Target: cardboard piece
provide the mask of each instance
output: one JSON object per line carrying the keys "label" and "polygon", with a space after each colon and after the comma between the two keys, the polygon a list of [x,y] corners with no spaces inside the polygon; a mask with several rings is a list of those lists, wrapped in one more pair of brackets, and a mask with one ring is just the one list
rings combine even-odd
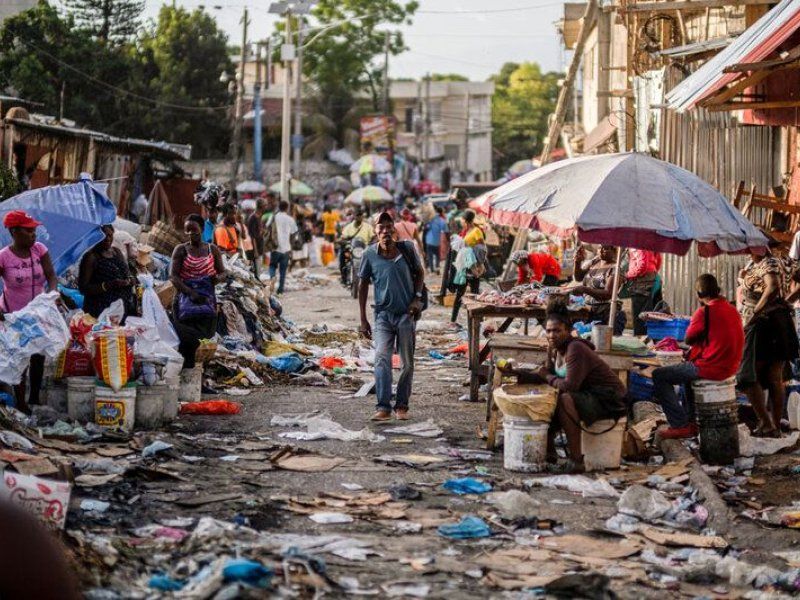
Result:
{"label": "cardboard piece", "polygon": [[54,529],[64,529],[71,491],[70,483],[50,480],[31,475],[25,475],[8,471],[4,471],[0,480],[0,501],[5,501],[17,506],[31,513],[48,526]]}
{"label": "cardboard piece", "polygon": [[680,532],[671,532],[647,526],[641,526],[637,532],[648,540],[660,545],[685,547],[688,546],[700,548],[725,548],[729,545],[722,537],[716,536],[709,536]]}
{"label": "cardboard piece", "polygon": [[59,473],[59,468],[46,458],[42,458],[34,460],[22,461],[14,463],[14,467],[18,473],[25,475],[43,476],[50,475],[55,475]]}
{"label": "cardboard piece", "polygon": [[337,457],[331,457],[309,454],[311,455],[292,455],[281,458],[275,462],[275,466],[281,469],[293,471],[306,472],[327,472],[345,463],[345,459]]}
{"label": "cardboard piece", "polygon": [[630,539],[626,539],[619,542],[613,542],[581,535],[564,535],[538,539],[538,547],[558,552],[596,558],[613,559],[624,558],[637,553],[641,550],[641,544]]}

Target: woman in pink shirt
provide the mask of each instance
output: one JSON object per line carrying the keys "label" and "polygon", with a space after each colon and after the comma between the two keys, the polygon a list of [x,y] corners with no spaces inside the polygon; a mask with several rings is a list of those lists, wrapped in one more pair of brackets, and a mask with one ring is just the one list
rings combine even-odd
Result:
{"label": "woman in pink shirt", "polygon": [[[37,296],[44,292],[46,283],[48,290],[57,290],[57,277],[47,247],[36,240],[36,227],[41,224],[23,211],[15,210],[6,214],[2,223],[9,231],[13,242],[0,251],[0,278],[3,284],[3,292],[0,298],[0,321],[4,313],[17,311],[23,308]],[[44,355],[32,355],[30,363],[30,395],[29,402],[25,401],[26,375],[15,389],[16,408],[26,413],[30,411],[29,404],[39,404],[39,396],[44,370]]]}
{"label": "woman in pink shirt", "polygon": [[652,311],[662,298],[660,277],[658,273],[662,262],[661,254],[651,251],[636,249],[629,249],[628,254],[629,262],[626,277],[626,289],[631,298],[634,335],[646,335],[646,325],[638,316],[643,312]]}

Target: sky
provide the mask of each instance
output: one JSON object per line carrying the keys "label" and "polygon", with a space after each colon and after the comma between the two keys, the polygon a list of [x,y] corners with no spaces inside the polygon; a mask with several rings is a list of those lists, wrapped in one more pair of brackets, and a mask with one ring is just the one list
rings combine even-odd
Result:
{"label": "sky", "polygon": [[[412,25],[402,27],[408,51],[390,60],[390,78],[421,78],[427,73],[459,73],[473,80],[485,80],[500,69],[504,62],[537,61],[544,70],[563,70],[564,64],[561,46],[554,24],[561,15],[563,3],[552,0],[433,0],[419,0],[419,6]],[[251,24],[248,35],[252,39],[265,38],[272,30],[276,16],[267,13],[271,0],[175,0],[178,5],[191,9],[203,6],[216,17],[220,27],[228,34],[230,43],[237,45],[241,42],[241,15],[246,6],[250,12]],[[146,0],[145,18],[155,17],[164,0]]]}

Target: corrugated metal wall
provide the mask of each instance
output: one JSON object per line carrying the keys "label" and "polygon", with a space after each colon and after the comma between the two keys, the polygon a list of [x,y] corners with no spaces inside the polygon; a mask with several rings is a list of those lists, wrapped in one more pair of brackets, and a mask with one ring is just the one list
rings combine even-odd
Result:
{"label": "corrugated metal wall", "polygon": [[[719,112],[711,113],[699,108],[680,114],[668,109],[663,109],[660,127],[659,154],[662,159],[678,165],[696,174],[716,187],[732,200],[739,181],[745,181],[747,189],[753,185],[764,192],[781,183],[780,146],[781,136],[780,127],[748,126],[738,123],[733,113]],[[717,277],[724,292],[730,300],[735,297],[737,275],[747,259],[739,256],[723,256],[712,259],[699,258],[694,247],[685,257],[665,256],[662,274],[664,281],[664,296],[675,312],[690,313],[697,306],[693,283],[698,275],[709,272]],[[666,75],[671,81],[663,87],[669,90],[677,78],[674,72]]]}

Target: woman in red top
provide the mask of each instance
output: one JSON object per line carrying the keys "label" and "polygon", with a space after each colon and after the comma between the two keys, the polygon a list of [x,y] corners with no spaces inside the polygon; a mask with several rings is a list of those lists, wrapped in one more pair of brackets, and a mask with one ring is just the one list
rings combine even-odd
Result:
{"label": "woman in red top", "polygon": [[184,358],[184,369],[194,368],[195,364],[195,355],[201,339],[209,339],[215,335],[217,322],[216,315],[203,317],[185,317],[179,313],[179,298],[182,294],[198,305],[208,301],[196,288],[196,282],[209,282],[213,293],[213,286],[226,272],[219,249],[215,245],[202,242],[201,238],[204,222],[201,216],[192,214],[187,217],[184,227],[185,234],[189,241],[176,247],[172,257],[170,280],[177,291],[176,300],[173,304],[173,322],[180,340],[179,351]]}
{"label": "woman in red top", "polygon": [[529,253],[523,250],[515,252],[512,256],[512,261],[518,266],[518,272],[517,285],[534,282],[541,282],[545,285],[550,286],[558,285],[559,280],[561,273],[561,268],[557,261],[552,255],[541,252],[533,252]]}

